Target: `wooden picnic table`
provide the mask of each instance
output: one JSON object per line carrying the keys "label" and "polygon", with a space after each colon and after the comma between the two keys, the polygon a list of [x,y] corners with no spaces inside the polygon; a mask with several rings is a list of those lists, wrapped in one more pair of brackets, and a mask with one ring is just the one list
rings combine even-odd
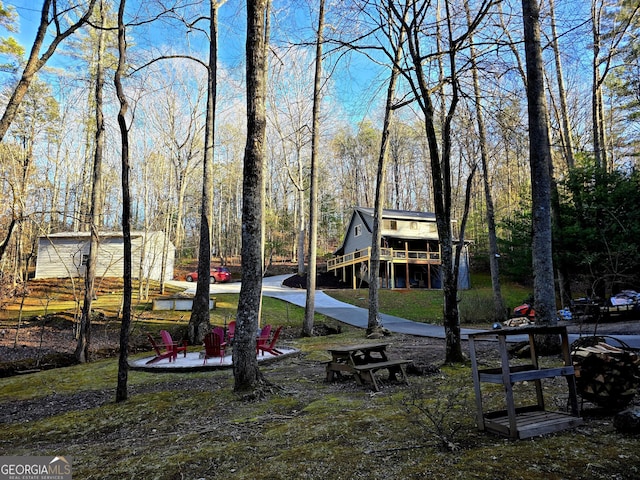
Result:
{"label": "wooden picnic table", "polygon": [[379,387],[374,373],[381,369],[388,369],[390,380],[397,380],[397,376],[400,375],[400,380],[408,384],[405,367],[411,361],[400,359],[392,360],[388,358],[386,350],[389,343],[369,343],[334,347],[327,350],[333,358],[326,365],[326,381],[330,382],[345,373],[353,375],[359,385],[372,385],[375,390],[379,392]]}

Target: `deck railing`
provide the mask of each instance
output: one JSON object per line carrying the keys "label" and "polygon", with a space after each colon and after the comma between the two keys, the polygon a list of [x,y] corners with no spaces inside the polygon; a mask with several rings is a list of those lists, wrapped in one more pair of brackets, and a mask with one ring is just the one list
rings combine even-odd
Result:
{"label": "deck railing", "polygon": [[[381,248],[380,257],[381,261],[390,261],[394,263],[416,263],[437,264],[441,264],[441,255],[439,251],[418,251],[396,250],[389,248]],[[327,261],[327,270],[330,271],[342,267],[362,262],[368,261],[371,256],[371,246],[367,248],[355,251],[342,256],[332,258]]]}

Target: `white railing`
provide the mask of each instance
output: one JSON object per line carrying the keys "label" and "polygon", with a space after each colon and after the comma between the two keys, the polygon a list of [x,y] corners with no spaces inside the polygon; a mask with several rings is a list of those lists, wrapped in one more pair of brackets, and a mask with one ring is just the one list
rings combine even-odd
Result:
{"label": "white railing", "polygon": [[330,259],[327,262],[327,269],[332,270],[340,267],[357,263],[368,260],[370,257],[370,252],[371,248],[367,246],[367,248],[355,251],[348,254]]}
{"label": "white railing", "polygon": [[[389,248],[381,248],[380,259],[386,261],[390,261],[400,263],[422,263],[441,264],[441,256],[439,251],[418,251],[396,250]],[[355,251],[348,254],[327,260],[327,270],[334,270],[338,268],[366,261],[370,259],[370,255],[371,247]]]}

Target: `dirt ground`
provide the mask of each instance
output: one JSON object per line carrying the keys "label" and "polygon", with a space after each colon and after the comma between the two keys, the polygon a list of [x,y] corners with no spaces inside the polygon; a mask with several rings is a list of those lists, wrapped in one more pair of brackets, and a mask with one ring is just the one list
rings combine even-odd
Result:
{"label": "dirt ground", "polygon": [[[35,325],[27,323],[21,327],[18,338],[18,347],[13,347],[16,333],[14,328],[4,328],[0,333],[0,364],[15,363],[27,359],[43,359],[41,368],[52,368],[51,362],[59,361],[57,354],[64,354],[64,358],[71,358],[76,347],[72,329],[49,325]],[[0,424],[21,421],[33,421],[60,412],[97,407],[113,400],[113,392],[87,392],[78,395],[22,401],[13,404],[15,408],[7,409],[0,409]],[[438,366],[444,357],[444,344],[443,340],[405,335],[393,334],[390,338],[391,344],[389,354],[396,358],[412,358],[413,365],[409,370],[409,375],[427,375],[438,371]],[[97,328],[92,337],[92,344],[97,357],[116,356],[118,345],[118,332],[116,328]],[[288,372],[287,376],[292,375],[299,378],[307,377],[311,372],[324,370],[324,364],[318,361],[315,369],[310,369],[309,362],[285,360],[279,370]],[[281,339],[294,338],[298,333],[291,329],[282,333]]]}
{"label": "dirt ground", "polygon": [[[40,359],[43,363],[42,367],[47,368],[46,362],[53,362],[46,355],[62,354],[70,359],[76,346],[71,328],[61,328],[55,324],[46,325],[38,324],[25,323],[21,328],[18,337],[18,345],[14,348],[16,332],[14,328],[4,327],[0,332],[0,364],[27,359]],[[74,411],[97,407],[113,400],[113,391],[93,391],[71,396],[57,396],[29,401],[11,403],[14,407],[0,409],[0,424],[21,421],[31,421],[57,414],[56,412]],[[407,335],[393,334],[390,338],[390,355],[396,358],[413,359],[413,365],[409,370],[409,375],[429,375],[437,372],[444,358],[444,340]],[[92,342],[97,357],[113,356],[117,355],[118,341],[118,331],[116,324],[97,327],[93,333]],[[629,322],[609,323],[597,326],[597,332],[601,335],[640,333],[640,322]],[[320,363],[310,366],[308,362],[286,361],[285,370],[299,378],[317,373],[325,367]],[[480,359],[495,355],[494,347],[481,341],[478,346]],[[592,324],[570,325],[569,330],[576,333],[581,330],[583,334],[592,333],[596,325]],[[290,332],[283,332],[284,338],[297,336],[292,328]],[[462,349],[467,348],[465,341]]]}
{"label": "dirt ground", "polygon": [[[73,354],[76,344],[73,331],[68,321],[59,321],[54,316],[50,322],[37,319],[23,322],[17,336],[15,327],[0,327],[0,363],[11,362],[27,359],[38,359],[50,354]],[[444,340],[395,334],[393,343],[399,354],[408,354],[418,350],[429,352],[423,360],[427,363],[436,363],[443,358]],[[592,323],[575,323],[565,322],[570,333],[581,333],[585,335],[611,335],[609,336],[636,334],[640,335],[640,320],[622,322]],[[94,326],[91,340],[92,350],[98,358],[116,355],[119,345],[119,324],[112,322]],[[134,339],[134,351],[147,347],[146,339]],[[291,329],[287,332],[283,332],[283,337],[293,338],[298,334]]]}

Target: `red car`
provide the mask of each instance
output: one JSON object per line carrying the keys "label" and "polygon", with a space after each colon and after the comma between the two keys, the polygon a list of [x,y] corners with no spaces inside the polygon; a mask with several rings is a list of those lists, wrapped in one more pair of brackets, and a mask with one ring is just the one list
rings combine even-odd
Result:
{"label": "red car", "polygon": [[[210,272],[210,283],[213,284],[217,282],[221,282],[222,283],[231,281],[231,273],[227,267],[211,267]],[[190,282],[194,282],[198,280],[198,275],[197,271],[186,274],[186,281]]]}

